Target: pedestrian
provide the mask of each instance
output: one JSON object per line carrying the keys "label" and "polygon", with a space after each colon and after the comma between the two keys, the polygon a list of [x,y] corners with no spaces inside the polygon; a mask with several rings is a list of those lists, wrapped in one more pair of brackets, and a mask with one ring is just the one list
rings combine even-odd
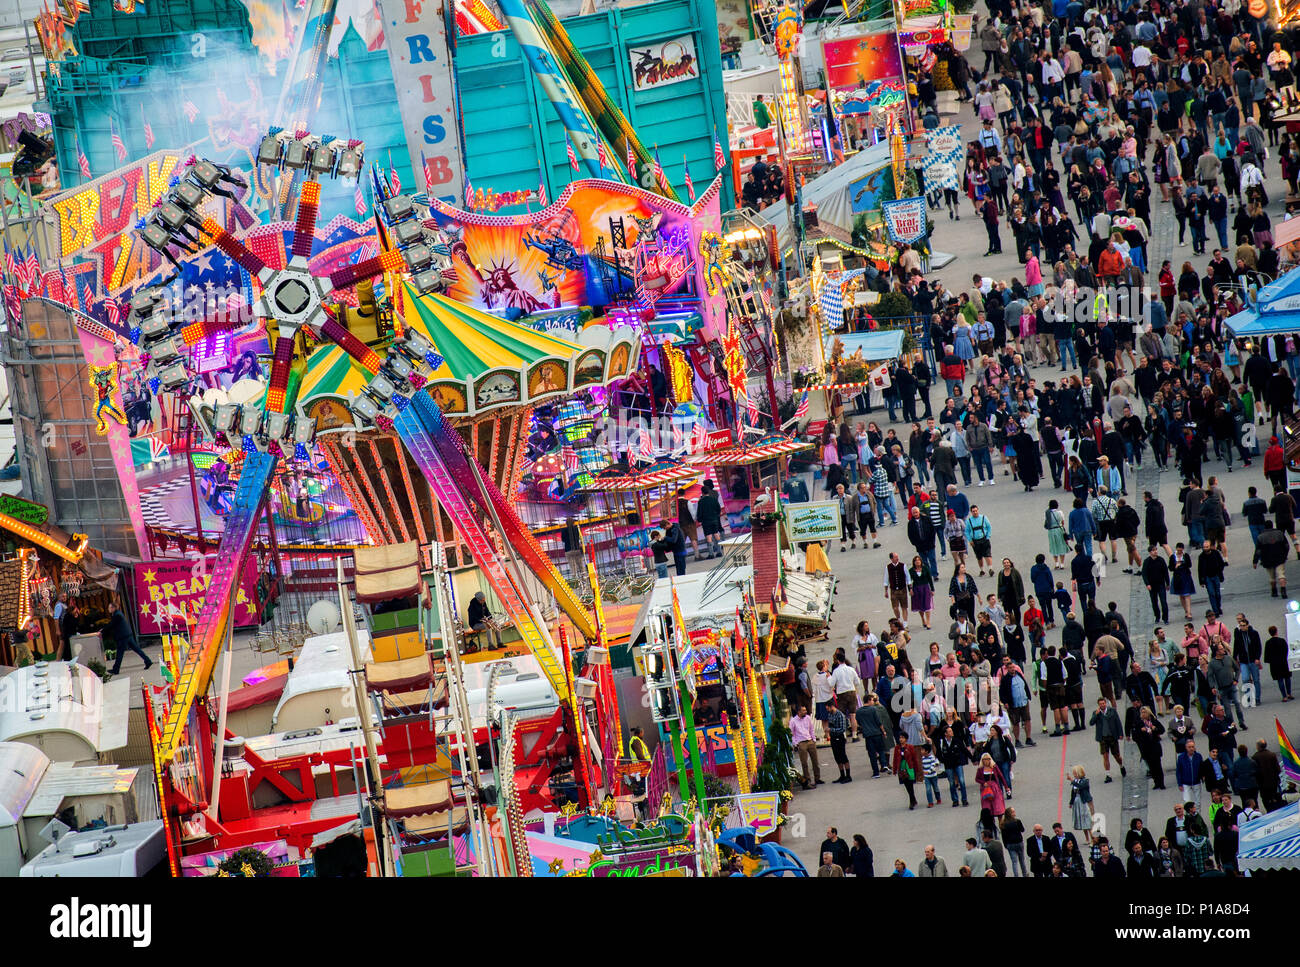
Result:
{"label": "pedestrian", "polygon": [[847,715],[833,702],[828,708],[828,729],[832,754],[839,769],[840,777],[833,782],[840,784],[851,782],[850,765],[846,749],[847,744],[846,733],[849,726]]}
{"label": "pedestrian", "polygon": [[[806,705],[801,705],[797,713],[791,720],[791,737],[800,758],[802,769],[802,787],[807,790],[823,783],[820,772],[815,731],[815,720],[810,716]],[[809,771],[810,761],[812,772]]]}
{"label": "pedestrian", "polygon": [[909,743],[905,735],[900,735],[894,750],[893,761],[893,770],[897,777],[899,784],[906,789],[909,799],[909,810],[915,810],[917,801],[914,791],[914,786],[918,777],[923,775],[919,753],[917,748]]}
{"label": "pedestrian", "polygon": [[1112,754],[1120,767],[1121,778],[1127,775],[1124,765],[1119,743],[1123,736],[1123,727],[1115,706],[1105,698],[1098,698],[1098,706],[1088,723],[1095,728],[1095,737],[1101,753],[1106,776],[1104,782],[1109,784],[1112,780],[1110,773],[1110,758]]}
{"label": "pedestrian", "polygon": [[1264,643],[1263,660],[1269,665],[1270,675],[1277,685],[1283,702],[1295,700],[1292,689],[1292,674],[1289,664],[1289,643],[1279,635],[1277,626],[1270,626],[1268,629],[1269,639]]}
{"label": "pedestrian", "polygon": [[1075,764],[1070,771],[1070,804],[1073,829],[1083,833],[1085,843],[1090,842],[1095,808],[1088,778],[1082,764]]}
{"label": "pedestrian", "polygon": [[153,662],[140,647],[129,622],[123,610],[120,597],[115,594],[110,601],[112,610],[106,632],[114,641],[116,655],[111,674],[116,675],[120,674],[122,661],[127,650],[132,651],[144,661],[145,671],[152,667]]}

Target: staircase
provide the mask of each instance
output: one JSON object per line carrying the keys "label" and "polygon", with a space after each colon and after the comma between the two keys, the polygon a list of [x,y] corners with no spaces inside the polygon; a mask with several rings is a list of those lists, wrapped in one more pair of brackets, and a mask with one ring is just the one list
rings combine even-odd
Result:
{"label": "staircase", "polygon": [[463,491],[473,486],[472,480],[453,480],[429,431],[421,421],[426,405],[436,411],[436,404],[424,394],[418,394],[394,422],[396,430],[429,483],[432,491],[454,524],[525,643],[536,658],[560,700],[567,701],[568,691],[566,677],[554,648],[537,624],[514,580],[505,567],[491,541],[480,524],[477,511],[470,506]]}

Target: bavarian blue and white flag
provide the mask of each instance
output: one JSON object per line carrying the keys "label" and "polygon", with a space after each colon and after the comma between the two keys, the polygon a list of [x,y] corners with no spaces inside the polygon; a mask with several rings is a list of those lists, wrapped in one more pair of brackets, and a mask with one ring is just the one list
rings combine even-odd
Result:
{"label": "bavarian blue and white flag", "polygon": [[924,179],[927,190],[942,189],[960,190],[962,162],[964,146],[961,136],[961,124],[937,128],[926,132],[927,155],[923,164]]}

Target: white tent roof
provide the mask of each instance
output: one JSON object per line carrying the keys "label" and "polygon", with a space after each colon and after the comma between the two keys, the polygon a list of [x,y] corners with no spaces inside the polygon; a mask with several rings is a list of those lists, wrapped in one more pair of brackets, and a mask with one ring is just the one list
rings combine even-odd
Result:
{"label": "white tent roof", "polygon": [[126,746],[130,679],[122,675],[105,686],[100,677],[83,666],[69,662],[39,662],[18,669],[0,681],[0,741],[13,741],[48,732],[65,732],[78,735],[100,753]]}
{"label": "white tent roof", "polygon": [[[849,196],[850,185],[890,162],[890,148],[888,142],[883,141],[859,152],[838,166],[807,183],[803,190],[803,205],[816,204],[819,223],[828,223],[840,229],[846,234],[851,233],[854,219]],[[789,229],[785,202],[779,202],[761,211],[759,215],[764,221],[777,227],[779,245],[782,251],[794,243]]]}
{"label": "white tent roof", "polygon": [[1287,869],[1300,869],[1300,803],[1296,803],[1264,815],[1241,826],[1239,832],[1238,865],[1244,870]]}
{"label": "white tent roof", "polygon": [[26,810],[49,766],[49,759],[39,748],[23,743],[0,742],[0,827],[13,826]]}

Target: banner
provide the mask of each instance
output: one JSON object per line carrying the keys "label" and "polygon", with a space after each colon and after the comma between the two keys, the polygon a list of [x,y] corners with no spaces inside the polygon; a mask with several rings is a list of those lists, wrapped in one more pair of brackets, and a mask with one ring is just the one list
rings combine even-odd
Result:
{"label": "banner", "polygon": [[956,191],[961,189],[961,167],[964,148],[960,125],[950,125],[926,132],[926,144],[928,152],[923,167],[926,190],[948,189]]}
{"label": "banner", "polygon": [[851,211],[854,215],[876,212],[880,210],[886,188],[891,186],[892,168],[888,163],[852,183],[849,187]]}
{"label": "banner", "polygon": [[[210,579],[211,560],[194,559],[154,561],[135,564],[133,574],[135,598],[138,604],[138,627],[141,634],[150,635],[183,630],[190,619],[197,618],[202,608]],[[244,562],[235,599],[231,604],[231,617],[237,628],[257,625],[256,587],[258,574],[255,556],[249,555]]]}
{"label": "banner", "polygon": [[780,794],[776,792],[754,792],[735,796],[735,800],[741,825],[754,828],[759,838],[776,831],[779,816]]}
{"label": "banner", "polygon": [[388,52],[412,170],[416,173],[414,191],[425,191],[421,160],[430,182],[429,191],[445,202],[460,205],[464,196],[464,167],[458,130],[458,108],[455,97],[453,64],[443,7],[423,9],[421,4],[407,0],[379,0]]}
{"label": "banner", "polygon": [[890,239],[898,243],[912,243],[918,241],[927,235],[926,201],[924,197],[918,196],[894,201],[884,201],[882,208],[885,222]]}

